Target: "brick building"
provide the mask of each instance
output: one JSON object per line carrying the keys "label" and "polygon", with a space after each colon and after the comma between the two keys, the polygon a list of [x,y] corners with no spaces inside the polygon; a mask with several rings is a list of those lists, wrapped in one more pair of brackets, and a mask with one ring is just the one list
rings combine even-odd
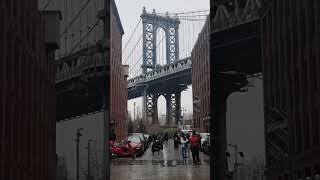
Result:
{"label": "brick building", "polygon": [[191,54],[192,66],[192,86],[193,96],[200,101],[197,105],[199,107],[199,111],[197,108],[193,108],[193,120],[194,124],[193,128],[198,130],[201,132],[209,132],[209,124],[210,102],[210,68],[209,61],[210,63],[209,50],[210,45],[209,40],[209,20],[207,20],[201,32],[200,32],[197,40]]}
{"label": "brick building", "polygon": [[127,84],[128,70],[128,66],[122,66],[122,36],[124,32],[120,19],[115,2],[112,0],[111,3],[110,21],[111,29],[111,35],[110,48],[111,52],[110,67],[110,94],[111,98],[110,109],[111,121],[113,121],[115,125],[115,131],[117,136],[117,140],[120,140],[126,136],[127,136],[128,128],[127,118],[128,114],[127,109],[127,101],[128,97]]}
{"label": "brick building", "polygon": [[[262,49],[264,80],[265,123],[266,125],[266,149],[267,179],[272,180],[280,180],[297,179],[313,175],[320,171],[320,111],[319,101],[320,77],[319,71],[320,67],[320,39],[319,28],[320,30],[319,14],[320,2],[316,0],[272,0],[272,6],[261,20],[262,38]],[[282,114],[282,120],[288,126],[276,130],[270,131],[269,127],[281,121],[270,118],[274,109],[277,109],[278,114]]]}
{"label": "brick building", "polygon": [[54,49],[59,48],[57,42],[50,41],[51,35],[56,34],[55,28],[51,22],[59,23],[59,16],[54,12],[46,12],[42,14],[38,11],[37,0],[26,1],[21,0],[19,1],[0,1],[0,20],[1,24],[0,33],[0,80],[1,84],[0,93],[0,139],[1,144],[0,149],[0,175],[1,179],[10,180],[19,180],[17,179],[31,180],[54,179],[55,169],[55,96],[54,67]]}

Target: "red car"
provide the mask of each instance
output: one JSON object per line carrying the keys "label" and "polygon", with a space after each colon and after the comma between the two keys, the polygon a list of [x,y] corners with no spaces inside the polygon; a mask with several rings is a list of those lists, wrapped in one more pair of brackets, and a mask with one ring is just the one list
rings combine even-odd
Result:
{"label": "red car", "polygon": [[130,145],[132,146],[136,153],[136,154],[140,156],[143,155],[144,151],[144,147],[143,142],[140,137],[136,136],[129,136],[127,139],[127,141],[130,141]]}
{"label": "red car", "polygon": [[112,144],[112,146],[110,146],[111,150],[111,154],[113,158],[116,157],[131,157],[135,158],[137,153],[135,148],[132,146],[130,141],[125,141],[125,143],[117,144]]}

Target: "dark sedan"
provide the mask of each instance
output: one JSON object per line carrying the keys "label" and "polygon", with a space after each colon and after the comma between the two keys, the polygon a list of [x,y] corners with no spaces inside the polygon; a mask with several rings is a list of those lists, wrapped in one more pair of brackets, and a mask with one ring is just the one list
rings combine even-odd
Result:
{"label": "dark sedan", "polygon": [[210,148],[210,136],[207,136],[201,145],[201,149],[204,153],[209,154]]}

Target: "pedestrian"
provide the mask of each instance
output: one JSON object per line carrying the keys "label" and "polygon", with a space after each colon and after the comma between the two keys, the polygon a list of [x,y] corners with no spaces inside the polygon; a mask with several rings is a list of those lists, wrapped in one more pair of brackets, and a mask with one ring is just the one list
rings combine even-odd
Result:
{"label": "pedestrian", "polygon": [[187,140],[186,136],[183,135],[180,139],[182,139],[180,141],[181,143],[182,155],[184,159],[187,158],[188,158],[186,152],[187,146],[188,148]]}
{"label": "pedestrian", "polygon": [[164,137],[164,138],[167,143],[168,139],[168,132],[165,132]]}
{"label": "pedestrian", "polygon": [[174,148],[179,148],[180,141],[180,137],[177,132],[174,137]]}
{"label": "pedestrian", "polygon": [[109,141],[115,142],[114,141],[116,140],[116,134],[114,129],[111,129],[109,137]]}
{"label": "pedestrian", "polygon": [[195,130],[192,133],[192,135],[189,140],[190,146],[190,147],[192,154],[193,162],[197,164],[198,163],[200,163],[199,152],[200,148],[200,144],[201,140],[197,134]]}
{"label": "pedestrian", "polygon": [[157,138],[157,136],[154,132],[153,136],[153,140],[154,142]]}
{"label": "pedestrian", "polygon": [[152,135],[150,135],[147,140],[149,145],[150,143],[151,145],[152,139]]}
{"label": "pedestrian", "polygon": [[158,156],[161,148],[160,141],[157,139],[155,139],[152,145],[152,149],[151,147],[152,151],[152,155],[155,153],[153,152],[158,152]]}

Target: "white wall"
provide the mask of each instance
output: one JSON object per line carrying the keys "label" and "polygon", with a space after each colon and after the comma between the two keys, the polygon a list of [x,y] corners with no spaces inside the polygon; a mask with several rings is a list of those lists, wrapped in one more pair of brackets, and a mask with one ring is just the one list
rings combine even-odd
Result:
{"label": "white wall", "polygon": [[87,148],[86,150],[88,140],[92,138],[91,147],[91,167],[90,174],[95,175],[95,179],[99,179],[102,177],[103,149],[103,124],[104,112],[98,112],[96,113],[90,114],[82,117],[78,117],[61,122],[56,124],[56,151],[58,155],[63,157],[66,159],[67,169],[69,172],[69,176],[68,180],[76,179],[76,133],[78,128],[82,128],[85,129],[81,131],[83,135],[80,137],[79,154],[79,170],[80,180],[86,180],[87,168]]}

